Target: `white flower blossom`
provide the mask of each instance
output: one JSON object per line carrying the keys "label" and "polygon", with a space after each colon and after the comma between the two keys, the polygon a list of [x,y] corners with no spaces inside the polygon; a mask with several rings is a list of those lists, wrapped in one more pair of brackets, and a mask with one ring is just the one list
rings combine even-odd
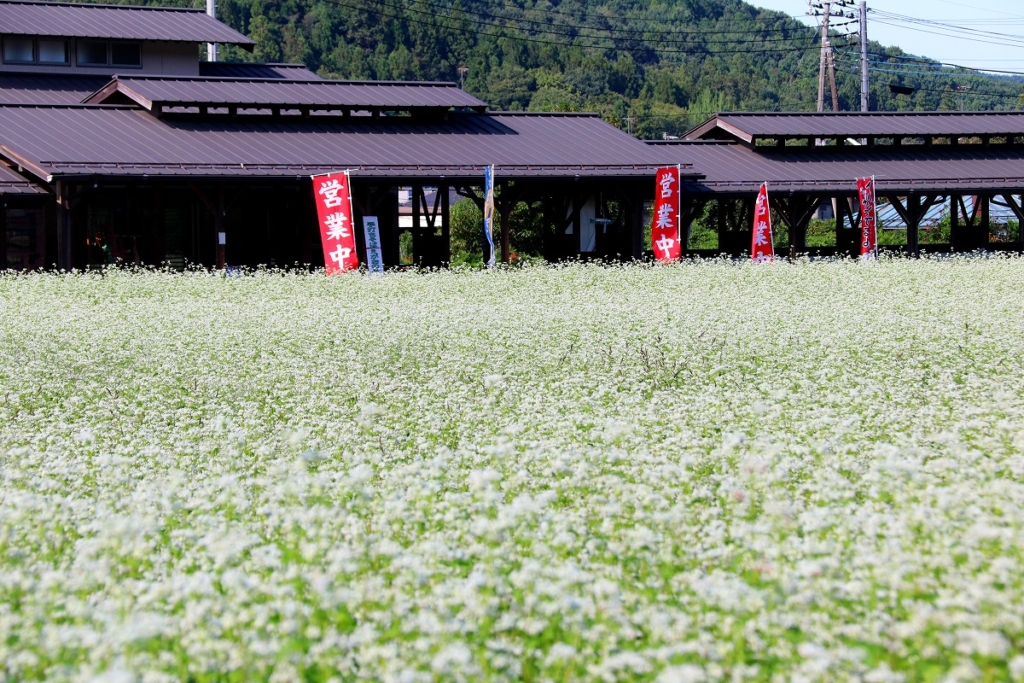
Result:
{"label": "white flower blossom", "polygon": [[950,256],[932,259],[882,259],[867,269],[854,261],[806,260],[763,267],[721,259],[670,266],[573,264],[489,272],[395,273],[376,278],[262,271],[228,279],[200,272],[110,270],[103,273],[0,274],[0,650],[7,680],[103,680],[146,683],[213,679],[391,681],[639,680],[688,683],[716,681],[1024,680],[1024,430],[1020,359],[1024,357],[1024,260],[1000,256]]}

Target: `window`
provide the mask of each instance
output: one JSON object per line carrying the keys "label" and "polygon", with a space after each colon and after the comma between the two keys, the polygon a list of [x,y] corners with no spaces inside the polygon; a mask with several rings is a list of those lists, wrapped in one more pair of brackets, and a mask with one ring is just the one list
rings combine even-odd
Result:
{"label": "window", "polygon": [[67,41],[61,40],[38,40],[38,62],[41,64],[54,64],[63,65],[69,63],[68,46]]}
{"label": "window", "polygon": [[137,68],[142,66],[141,47],[140,43],[117,42],[111,43],[95,41],[78,41],[77,46],[77,62],[79,66],[112,66]]}
{"label": "window", "polygon": [[34,59],[33,40],[25,38],[5,38],[3,42],[3,58],[5,63],[33,63]]}
{"label": "window", "polygon": [[141,46],[137,43],[111,43],[111,63],[115,66],[141,67]]}
{"label": "window", "polygon": [[103,42],[80,41],[77,45],[77,61],[79,66],[104,66],[108,65],[108,56],[107,43]]}

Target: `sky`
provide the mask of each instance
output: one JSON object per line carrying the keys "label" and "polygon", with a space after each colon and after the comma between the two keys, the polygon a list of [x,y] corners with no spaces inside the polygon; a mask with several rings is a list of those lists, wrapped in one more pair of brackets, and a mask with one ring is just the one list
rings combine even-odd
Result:
{"label": "sky", "polygon": [[[1024,2],[1016,0],[868,0],[868,37],[887,46],[899,46],[907,53],[979,69],[1016,71],[1024,73]],[[805,18],[808,24],[816,24],[816,20],[806,16],[807,0],[747,0],[754,5],[784,12],[792,16]],[[974,39],[942,27],[903,22],[875,14],[871,10],[957,25],[974,32]]]}

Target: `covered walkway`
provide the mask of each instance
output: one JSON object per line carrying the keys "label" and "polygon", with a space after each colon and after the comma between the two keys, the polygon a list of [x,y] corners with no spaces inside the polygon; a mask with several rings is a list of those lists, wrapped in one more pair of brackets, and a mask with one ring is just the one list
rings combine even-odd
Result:
{"label": "covered walkway", "polygon": [[[991,220],[996,212],[1024,222],[1021,195],[1024,191],[1024,112],[985,113],[915,112],[911,113],[827,113],[823,114],[721,113],[692,131],[684,140],[648,143],[671,151],[676,162],[692,164],[704,177],[687,185],[685,197],[687,218],[707,220],[707,206],[712,203],[719,242],[717,252],[739,254],[749,247],[752,206],[761,183],[767,181],[776,218],[788,231],[790,253],[855,253],[858,222],[855,178],[875,176],[879,202],[891,207],[894,218],[889,227],[904,231],[905,239],[887,248],[915,255],[923,251],[1024,250],[1021,231],[1009,240],[1004,226]],[[835,218],[834,246],[809,246],[807,232],[813,218],[822,213]],[[942,242],[923,243],[920,234],[927,216],[935,214],[937,207],[944,207],[949,230]]]}

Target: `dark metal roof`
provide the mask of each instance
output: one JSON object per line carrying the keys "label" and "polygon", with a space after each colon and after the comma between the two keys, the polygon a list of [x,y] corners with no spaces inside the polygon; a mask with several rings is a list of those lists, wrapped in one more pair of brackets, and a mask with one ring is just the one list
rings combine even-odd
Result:
{"label": "dark metal roof", "polygon": [[1024,111],[1007,112],[836,112],[812,113],[718,113],[715,117],[687,133],[685,140],[696,140],[722,133],[750,143],[759,138],[796,137],[843,138],[881,137],[990,136],[1024,136]]}
{"label": "dark metal roof", "polygon": [[763,182],[768,182],[770,190],[804,193],[826,191],[852,194],[855,190],[855,178],[875,176],[877,192],[899,192],[1024,191],[1024,147],[969,145],[956,146],[824,147],[755,148],[728,142],[680,142],[672,143],[650,143],[651,147],[671,151],[674,161],[690,164],[705,176],[694,189],[724,193],[755,193]]}
{"label": "dark metal roof", "polygon": [[65,74],[0,73],[0,104],[77,104],[109,81],[108,77]]}
{"label": "dark metal roof", "polygon": [[583,176],[624,177],[653,177],[654,169],[675,156],[674,150],[651,148],[593,115],[551,114],[452,114],[447,121],[419,122],[404,116],[365,121],[323,118],[273,120],[260,118],[185,118],[161,119],[136,108],[84,105],[76,106],[0,106],[0,153],[42,178],[99,175],[122,176],[254,176],[289,177],[349,168],[362,176],[477,178],[486,165],[495,164],[502,177],[572,178]]}
{"label": "dark metal roof", "polygon": [[0,163],[0,195],[34,195],[47,194],[46,190],[30,182],[6,165]]}
{"label": "dark metal roof", "polygon": [[4,0],[0,5],[0,32],[9,35],[20,35],[187,42],[211,42],[237,45],[250,49],[256,44],[249,38],[209,16],[202,9],[147,7],[59,2],[45,2],[37,0]]}
{"label": "dark metal roof", "polygon": [[205,77],[235,78],[239,79],[254,78],[263,78],[305,80],[319,80],[319,76],[302,64],[284,63],[211,62],[204,62],[199,63],[199,75]]}
{"label": "dark metal roof", "polygon": [[84,102],[92,104],[103,104],[118,92],[147,109],[175,107],[210,106],[218,107],[239,106],[258,108],[295,106],[318,109],[334,109],[341,108],[364,109],[373,108],[388,109],[439,108],[464,107],[485,110],[486,104],[462,90],[455,83],[435,82],[412,82],[256,79],[140,76],[119,76]]}

